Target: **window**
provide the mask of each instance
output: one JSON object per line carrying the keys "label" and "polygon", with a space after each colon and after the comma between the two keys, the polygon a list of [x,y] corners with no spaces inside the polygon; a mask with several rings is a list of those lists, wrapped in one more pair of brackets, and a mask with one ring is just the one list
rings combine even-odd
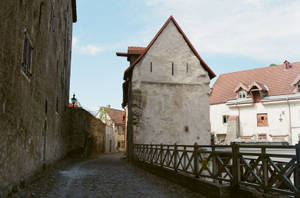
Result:
{"label": "window", "polygon": [[300,82],[297,86],[297,89],[299,93],[300,91]]}
{"label": "window", "polygon": [[152,62],[150,62],[150,72],[152,72]]}
{"label": "window", "polygon": [[30,40],[26,30],[25,29],[24,38],[23,54],[22,61],[22,70],[24,74],[28,77],[31,77],[31,70],[32,54],[32,48],[33,50],[32,44]]}
{"label": "window", "polygon": [[189,66],[187,62],[186,67],[186,72],[187,74],[189,70]]}
{"label": "window", "polygon": [[223,124],[226,124],[228,121],[229,116],[228,115],[224,115],[223,114],[222,119]]}
{"label": "window", "polygon": [[267,134],[263,133],[259,134],[258,135],[258,140],[267,140]]}
{"label": "window", "polygon": [[246,98],[246,92],[242,90],[238,92],[238,97],[241,98]]}
{"label": "window", "polygon": [[49,21],[50,27],[50,31],[54,32],[54,16],[55,18],[54,7],[52,3],[51,4],[50,19],[50,23]]}
{"label": "window", "polygon": [[172,75],[174,75],[174,63],[172,61]]}
{"label": "window", "polygon": [[59,113],[59,104],[58,95],[56,98],[56,112]]}
{"label": "window", "polygon": [[48,110],[48,103],[46,98],[45,103],[45,114],[47,114]]}
{"label": "window", "polygon": [[260,113],[258,114],[257,115],[257,126],[260,127],[268,126],[268,114],[266,113]]}

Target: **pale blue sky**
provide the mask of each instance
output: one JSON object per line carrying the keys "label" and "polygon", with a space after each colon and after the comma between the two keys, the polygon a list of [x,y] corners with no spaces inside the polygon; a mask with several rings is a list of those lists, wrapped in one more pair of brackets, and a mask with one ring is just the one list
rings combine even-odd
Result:
{"label": "pale blue sky", "polygon": [[70,97],[74,92],[82,106],[88,110],[94,111],[100,106],[110,105],[115,108],[121,109],[122,95],[123,72],[128,66],[127,58],[115,56],[116,51],[127,52],[127,46],[146,46],[170,15],[173,15],[202,58],[218,76],[219,74],[248,69],[267,66],[272,63],[280,64],[286,59],[291,62],[300,61],[300,28],[299,24],[300,14],[300,0],[229,0],[225,1],[213,0],[91,0],[77,0],[78,22],[73,25],[73,44]]}

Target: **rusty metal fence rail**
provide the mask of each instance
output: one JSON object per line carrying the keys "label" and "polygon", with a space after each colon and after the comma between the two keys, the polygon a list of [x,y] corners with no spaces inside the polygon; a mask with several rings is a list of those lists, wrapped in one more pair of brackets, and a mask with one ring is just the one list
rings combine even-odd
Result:
{"label": "rusty metal fence rail", "polygon": [[134,154],[135,160],[153,165],[158,166],[206,180],[212,182],[216,182],[220,184],[226,183],[231,185],[235,189],[243,187],[253,188],[262,193],[267,194],[294,196],[299,197],[300,193],[299,177],[300,165],[300,144],[293,146],[249,145],[245,145],[234,143],[229,146],[219,145],[212,146],[204,145],[177,145],[149,144],[134,144]]}

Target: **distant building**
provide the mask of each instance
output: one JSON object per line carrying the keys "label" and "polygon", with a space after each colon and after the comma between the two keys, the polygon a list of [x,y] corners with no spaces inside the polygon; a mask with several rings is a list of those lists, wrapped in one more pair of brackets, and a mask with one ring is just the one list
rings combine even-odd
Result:
{"label": "distant building", "polygon": [[130,65],[124,73],[123,96],[123,107],[128,107],[128,122],[127,133],[129,152],[132,152],[132,143],[176,144],[193,144],[196,142],[200,144],[210,144],[209,100],[208,98],[210,79],[216,75],[201,58],[173,17],[171,16],[162,27],[146,48],[140,47],[128,47],[128,53],[117,52],[117,56],[125,56],[130,63]]}
{"label": "distant building", "polygon": [[112,127],[114,140],[110,143],[111,138],[107,139],[106,145],[110,145],[114,145],[114,149],[112,149],[108,146],[109,150],[120,151],[125,151],[125,111],[120,110],[112,108],[111,108],[109,104],[107,107],[101,107],[99,112],[97,113],[96,117],[98,118],[107,125],[108,132],[107,133],[107,137],[111,137],[110,127]]}
{"label": "distant building", "polygon": [[0,128],[1,133],[0,140],[0,197],[6,197],[5,193],[9,186],[18,184],[21,178],[27,179],[44,166],[50,164],[65,155],[67,148],[66,141],[68,137],[66,126],[67,111],[69,99],[70,71],[72,36],[72,24],[77,21],[75,0],[64,1],[36,0],[24,1],[0,0],[0,7],[1,18],[0,23]]}
{"label": "distant building", "polygon": [[114,131],[112,126],[108,125],[106,125],[105,130],[105,152],[107,153],[116,152],[115,147],[115,136]]}
{"label": "distant building", "polygon": [[300,127],[300,62],[290,63],[286,60],[283,65],[272,66],[224,74],[220,75],[212,87],[210,97],[210,111],[211,131],[215,134],[217,143],[224,143],[228,144],[233,140],[246,141],[260,141],[265,142],[280,141],[287,142],[294,144],[299,141]]}

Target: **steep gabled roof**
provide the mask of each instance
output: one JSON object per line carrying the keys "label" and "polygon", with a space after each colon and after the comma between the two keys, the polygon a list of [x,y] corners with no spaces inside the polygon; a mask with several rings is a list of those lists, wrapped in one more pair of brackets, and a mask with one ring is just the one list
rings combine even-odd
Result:
{"label": "steep gabled roof", "polygon": [[141,55],[125,70],[124,76],[124,80],[130,79],[131,77],[134,66],[143,58],[153,44],[159,36],[164,29],[166,28],[170,21],[171,21],[174,23],[178,30],[182,35],[185,40],[195,55],[199,60],[201,64],[208,73],[208,74],[211,80],[213,78],[216,76],[215,74],[203,60],[197,52],[185,34],[180,27],[172,15],[168,19],[155,36],[145,49]]}
{"label": "steep gabled roof", "polygon": [[124,114],[125,112],[121,110],[111,108],[107,108],[107,112],[109,116],[116,125],[122,125],[124,124],[123,119]]}
{"label": "steep gabled roof", "polygon": [[295,85],[293,85],[300,73],[300,62],[295,62],[290,64],[292,66],[288,69],[285,69],[284,65],[272,66],[267,67],[248,70],[224,74],[220,75],[212,87],[212,91],[209,97],[210,104],[218,104],[225,103],[230,100],[236,99],[236,94],[234,91],[241,82],[248,87],[252,85],[256,82],[262,89],[266,89],[268,92],[268,96],[274,96],[291,94],[295,94]]}

